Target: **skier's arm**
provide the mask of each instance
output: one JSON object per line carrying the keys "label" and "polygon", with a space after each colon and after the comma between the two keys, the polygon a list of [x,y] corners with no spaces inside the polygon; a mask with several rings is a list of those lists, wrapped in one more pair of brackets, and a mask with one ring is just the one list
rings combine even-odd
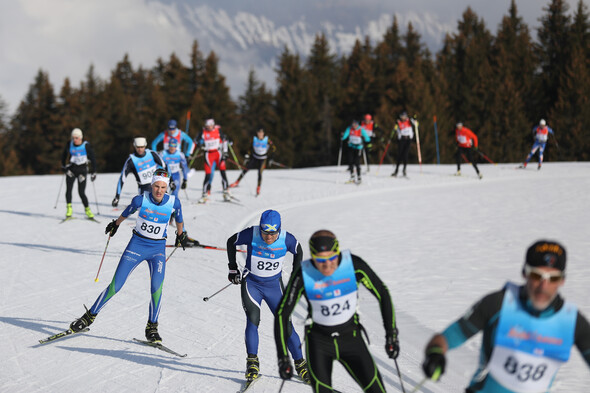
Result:
{"label": "skier's arm", "polygon": [[300,266],[296,271],[293,272],[277,309],[275,320],[274,333],[278,359],[281,359],[289,356],[287,344],[288,336],[289,338],[290,317],[304,291],[303,277]]}
{"label": "skier's arm", "polygon": [[355,255],[352,255],[353,264],[357,281],[361,283],[376,297],[379,302],[385,330],[387,334],[392,333],[396,327],[395,312],[393,304],[388,290],[386,286],[383,282],[364,260]]}
{"label": "skier's arm", "polygon": [[365,142],[365,143],[369,143],[371,139],[366,131],[366,130],[363,126],[361,129],[361,133],[363,138]]}
{"label": "skier's arm", "polygon": [[248,227],[240,232],[236,233],[229,238],[226,243],[227,247],[228,264],[229,270],[237,270],[238,268],[236,259],[236,255],[237,251],[236,246],[251,243],[252,239],[252,231],[253,227]]}
{"label": "skier's arm", "polygon": [[183,179],[185,179],[185,181],[188,177],[188,165],[187,160],[185,154],[181,152],[180,155],[181,159],[180,162],[181,168],[183,175]]}
{"label": "skier's arm", "polygon": [[574,342],[579,351],[589,367],[590,367],[590,325],[585,317],[578,311],[575,330]]}
{"label": "skier's arm", "polygon": [[164,132],[161,132],[153,141],[151,146],[151,150],[153,151],[157,151],[157,146],[159,142],[163,142],[164,136]]}
{"label": "skier's arm", "polygon": [[349,137],[350,129],[350,127],[347,127],[341,139],[342,140],[344,141],[345,140]]}
{"label": "skier's arm", "polygon": [[69,152],[70,142],[68,142],[65,146],[65,147],[62,154],[61,162],[61,166],[64,167],[65,167],[67,163],[67,159]]}
{"label": "skier's arm", "polygon": [[130,215],[136,212],[141,207],[143,200],[143,196],[141,195],[136,195],[132,200],[130,204],[126,207],[117,220],[116,224],[118,225],[122,222]]}
{"label": "skier's arm", "polygon": [[91,166],[90,173],[96,173],[97,169],[95,154],[93,149],[90,144],[87,141],[85,146],[88,159],[90,162]]}
{"label": "skier's arm", "polygon": [[122,191],[122,188],[124,184],[126,176],[131,172],[133,168],[133,164],[130,156],[125,162],[125,163],[121,172],[121,174],[117,184],[116,192],[116,196],[118,199]]}
{"label": "skier's arm", "polygon": [[300,265],[303,258],[303,250],[301,245],[295,237],[291,233],[287,232],[285,241],[287,248],[287,250],[293,254],[293,265],[292,272],[294,272]]}
{"label": "skier's arm", "polygon": [[163,159],[154,151],[150,151],[156,164],[160,166],[165,169],[167,169],[167,166]]}
{"label": "skier's arm", "polygon": [[175,212],[175,219],[177,226],[177,233],[182,233],[183,229],[183,216],[181,203],[179,199],[180,198],[175,198],[174,207],[173,205]]}
{"label": "skier's arm", "polygon": [[181,140],[186,142],[187,146],[185,151],[188,155],[189,154],[193,151],[193,146],[194,144],[192,139],[186,132],[182,131],[181,132]]}

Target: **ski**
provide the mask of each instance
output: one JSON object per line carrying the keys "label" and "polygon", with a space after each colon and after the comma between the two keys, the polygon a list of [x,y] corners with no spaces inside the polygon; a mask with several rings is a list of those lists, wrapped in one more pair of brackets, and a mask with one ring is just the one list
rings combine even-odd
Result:
{"label": "ski", "polygon": [[92,218],[87,218],[87,220],[97,223],[101,224],[100,223],[100,221],[96,219],[94,217]]}
{"label": "ski", "polygon": [[153,342],[142,340],[135,338],[133,338],[133,340],[144,345],[150,346],[179,357],[185,357],[188,355],[186,354],[181,354],[163,345],[159,342]]}
{"label": "ski", "polygon": [[240,390],[239,389],[238,393],[242,393],[247,391],[254,383],[260,379],[261,375],[259,373],[258,376],[255,378],[251,380],[246,380],[244,384]]}
{"label": "ski", "polygon": [[72,216],[68,217],[67,217],[60,221],[60,224],[74,219],[76,218]]}
{"label": "ski", "polygon": [[69,328],[68,329],[51,336],[48,337],[44,339],[40,339],[39,342],[41,344],[45,344],[51,342],[73,335],[81,333],[88,332],[90,328],[85,328],[79,332],[75,332]]}

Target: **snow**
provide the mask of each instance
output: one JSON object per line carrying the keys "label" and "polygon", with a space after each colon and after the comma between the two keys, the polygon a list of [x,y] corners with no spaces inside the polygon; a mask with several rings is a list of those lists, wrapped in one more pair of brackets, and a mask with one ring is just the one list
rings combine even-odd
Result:
{"label": "snow", "polygon": [[[371,167],[361,186],[345,183],[345,167],[327,167],[293,170],[266,170],[260,196],[255,198],[256,174],[250,172],[233,192],[243,205],[222,202],[219,175],[214,178],[212,203],[197,205],[203,174],[200,170],[189,180],[188,197],[181,193],[188,234],[206,244],[224,247],[228,236],[256,222],[261,212],[271,207],[282,214],[283,228],[294,234],[304,246],[306,258],[308,237],[317,229],[328,228],[338,235],[341,245],[364,258],[388,285],[396,310],[402,351],[398,361],[407,392],[424,379],[420,367],[424,346],[432,335],[456,319],[482,296],[501,287],[508,280],[523,282],[520,273],[526,248],[540,237],[560,240],[568,250],[568,277],[561,293],[590,317],[587,257],[590,253],[588,237],[590,178],[590,163],[547,163],[541,169],[514,170],[515,164],[481,165],[483,180],[478,180],[469,165],[462,168],[463,176],[455,178],[453,165],[408,166],[409,179],[390,177],[391,166]],[[61,180],[59,176],[3,177],[0,182],[4,191],[0,216],[3,220],[0,301],[0,337],[4,343],[0,360],[0,392],[235,392],[240,388],[245,369],[244,318],[238,286],[231,286],[206,302],[202,300],[227,284],[227,258],[224,252],[196,248],[176,251],[168,263],[159,328],[165,345],[189,356],[182,359],[132,341],[132,337],[143,338],[149,304],[149,273],[144,262],[130,276],[122,290],[105,307],[87,333],[42,346],[37,341],[62,330],[91,305],[110,280],[130,236],[134,218],[125,221],[110,242],[97,284],[94,280],[107,240],[103,228],[120,213],[110,206],[116,186],[117,174],[99,174],[97,181],[86,188],[94,212],[97,192],[100,225],[84,219],[81,201],[74,190],[74,220],[60,224],[66,209],[62,189],[57,209],[53,209]],[[383,349],[384,333],[377,301],[363,288],[360,298],[361,321],[369,333],[371,350],[390,392],[401,392],[397,371]],[[438,384],[427,380],[421,392],[462,392],[474,372],[479,352],[479,337],[449,353],[446,373]],[[252,388],[252,392],[277,392],[281,384],[276,365],[272,314],[263,305],[259,353],[263,378]],[[574,347],[570,361],[559,371],[553,392],[583,392],[590,384],[588,368]],[[340,365],[334,366],[334,387],[345,392],[361,391]],[[294,313],[294,324],[302,337],[305,309],[301,303]],[[135,194],[134,182],[129,177],[120,201],[123,207]],[[299,382],[286,382],[282,392],[309,391]],[[291,270],[290,256],[284,273],[286,281]],[[231,183],[239,172],[227,171]]]}

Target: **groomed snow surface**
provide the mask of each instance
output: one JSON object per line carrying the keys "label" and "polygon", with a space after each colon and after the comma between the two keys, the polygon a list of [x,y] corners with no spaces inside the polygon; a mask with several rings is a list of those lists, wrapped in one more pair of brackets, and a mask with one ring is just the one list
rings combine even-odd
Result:
{"label": "groomed snow surface", "polygon": [[[360,185],[343,184],[348,177],[344,167],[265,171],[261,196],[255,197],[256,173],[252,170],[232,192],[243,205],[222,202],[219,173],[214,177],[212,201],[205,205],[195,204],[201,192],[202,170],[189,180],[188,195],[180,194],[189,235],[205,244],[225,247],[226,239],[234,233],[257,222],[261,212],[272,207],[282,213],[283,227],[299,239],[308,258],[307,240],[315,230],[326,228],[336,233],[343,247],[364,258],[388,285],[395,307],[401,342],[399,364],[407,393],[424,378],[421,369],[424,346],[434,332],[444,329],[484,295],[502,287],[507,280],[522,282],[520,273],[526,248],[540,237],[562,241],[568,252],[568,277],[561,293],[590,318],[588,286],[590,163],[547,163],[537,172],[536,163],[525,170],[515,170],[516,164],[480,165],[484,180],[478,180],[471,166],[462,166],[463,176],[454,177],[454,165],[409,165],[407,178],[391,178],[392,166],[372,166]],[[228,284],[226,253],[198,248],[176,251],[167,265],[159,330],[164,344],[189,356],[182,359],[134,342],[133,337],[143,338],[150,303],[148,264],[140,263],[121,291],[103,309],[88,333],[41,346],[37,341],[62,330],[84,313],[83,303],[90,307],[112,278],[120,256],[130,238],[135,215],[123,224],[108,246],[98,284],[94,281],[106,243],[105,225],[121,213],[110,206],[116,188],[117,174],[100,174],[94,184],[89,184],[86,192],[100,225],[84,219],[83,207],[75,189],[73,199],[75,220],[59,224],[65,213],[64,185],[55,210],[61,176],[0,177],[3,191],[0,269],[0,336],[3,344],[0,359],[0,392],[235,392],[240,389],[245,371],[244,316],[238,286],[232,286],[204,303],[203,299]],[[370,348],[390,392],[402,392],[393,362],[385,356],[383,327],[377,301],[363,288],[360,293],[360,316],[371,340]],[[480,343],[479,335],[448,355],[447,372],[438,384],[427,380],[421,392],[462,392],[476,368]],[[259,354],[263,378],[252,387],[251,392],[277,392],[281,382],[277,372],[272,313],[263,304]],[[569,362],[559,371],[553,392],[588,392],[590,372],[575,347]],[[333,372],[334,387],[344,392],[362,391],[340,365]],[[137,192],[133,178],[128,176],[119,207],[124,207]],[[303,301],[293,315],[296,330],[302,335],[306,313]],[[282,392],[310,391],[301,382],[286,382]],[[284,273],[285,283],[292,269],[289,255]],[[229,170],[229,182],[236,180],[239,171]]]}

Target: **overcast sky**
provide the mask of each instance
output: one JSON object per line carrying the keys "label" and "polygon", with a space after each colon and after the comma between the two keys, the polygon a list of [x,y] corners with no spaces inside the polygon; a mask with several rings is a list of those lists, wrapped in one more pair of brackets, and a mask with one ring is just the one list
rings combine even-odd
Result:
{"label": "overcast sky", "polygon": [[[134,67],[152,68],[158,56],[167,59],[173,51],[187,64],[192,41],[196,39],[183,22],[183,3],[196,7],[206,4],[215,9],[224,8],[230,17],[239,11],[262,15],[279,25],[289,25],[301,19],[313,25],[331,14],[337,24],[352,17],[361,27],[385,14],[396,14],[411,20],[411,15],[434,14],[438,24],[453,29],[468,5],[485,21],[488,28],[494,33],[503,16],[509,8],[510,0],[385,0],[381,1],[373,0],[299,0],[295,2],[288,0],[205,0],[197,2],[186,0],[1,0],[0,5],[0,97],[8,104],[11,115],[24,97],[40,68],[47,72],[57,95],[65,78],[69,77],[74,86],[78,86],[92,63],[100,78],[107,79],[115,65],[127,52]],[[538,20],[550,0],[516,0],[519,13],[530,27],[535,39]],[[240,84],[235,81],[230,85],[234,97],[241,93],[246,81]],[[568,0],[571,14],[578,0]]]}

